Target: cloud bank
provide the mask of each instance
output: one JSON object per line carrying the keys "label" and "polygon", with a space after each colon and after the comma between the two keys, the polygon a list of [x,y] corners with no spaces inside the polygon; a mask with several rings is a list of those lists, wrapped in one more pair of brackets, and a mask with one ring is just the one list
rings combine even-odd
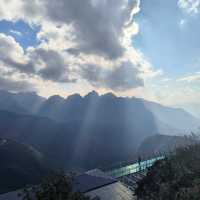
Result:
{"label": "cloud bank", "polygon": [[138,26],[134,20],[135,15],[140,11],[140,0],[61,0],[57,1],[43,0],[23,1],[25,0],[2,0],[0,3],[0,20],[14,21],[21,20],[33,27],[36,26],[41,28],[36,35],[39,43],[36,47],[29,47],[26,49],[11,36],[0,34],[0,68],[5,71],[9,71],[14,77],[16,72],[18,75],[18,79],[14,81],[28,81],[29,77],[55,83],[70,84],[75,84],[81,80],[85,81],[93,87],[106,89],[118,92],[132,90],[136,88],[144,86],[144,77],[151,76],[154,72],[151,66],[133,46],[133,41],[134,37],[139,31]]}

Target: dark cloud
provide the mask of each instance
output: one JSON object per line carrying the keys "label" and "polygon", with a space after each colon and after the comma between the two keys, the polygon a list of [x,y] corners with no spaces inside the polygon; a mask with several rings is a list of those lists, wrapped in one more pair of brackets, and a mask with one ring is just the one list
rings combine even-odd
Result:
{"label": "dark cloud", "polygon": [[35,75],[39,76],[45,80],[51,80],[57,82],[71,82],[75,81],[69,78],[69,72],[68,67],[65,62],[64,59],[60,53],[56,51],[52,50],[48,50],[41,48],[37,48],[29,50],[27,54],[25,55],[21,47],[16,43],[14,39],[8,36],[1,34],[0,37],[0,60],[4,67],[10,68],[14,71],[17,71],[21,73],[24,73],[30,76]]}
{"label": "dark cloud", "polygon": [[2,59],[2,60],[4,63],[4,65],[9,66],[20,72],[28,74],[34,74],[35,72],[35,68],[33,62],[27,63],[22,63],[14,61],[13,59],[8,57],[9,58]]}
{"label": "dark cloud", "polygon": [[66,52],[70,54],[75,56],[79,56],[80,55],[80,51],[78,49],[74,48],[68,48],[70,49],[66,49]]}
{"label": "dark cloud", "polygon": [[106,84],[110,86],[111,89],[116,90],[121,90],[121,91],[135,88],[139,87],[144,86],[144,84],[143,79],[139,77],[139,73],[138,68],[134,67],[131,62],[125,62],[120,65],[120,66],[116,68],[109,74],[108,79],[106,82]]}
{"label": "dark cloud", "polygon": [[[124,56],[128,48],[128,44],[130,40],[129,36],[124,37],[124,32],[127,27],[132,26],[133,20],[133,11],[138,5],[139,0],[61,0],[57,1],[43,0],[40,1],[34,0],[30,2],[22,0],[24,6],[21,12],[23,12],[22,19],[29,23],[34,23],[41,27],[39,36],[44,36],[43,41],[41,38],[41,44],[37,47],[30,48],[25,51],[19,46],[14,39],[8,38],[7,43],[1,44],[4,53],[0,58],[4,65],[25,74],[29,76],[38,76],[45,80],[50,80],[54,82],[60,82],[64,83],[75,82],[76,80],[71,78],[72,76],[87,80],[92,85],[96,87],[108,88],[116,91],[119,90],[121,91],[143,86],[143,81],[139,76],[139,65],[134,67],[130,60],[118,66],[111,68],[113,69],[106,68],[97,64],[91,65],[90,62],[96,58],[103,59],[111,63]],[[56,47],[57,44],[61,46],[62,40],[64,43],[66,39],[66,46],[59,48]],[[81,60],[84,60],[85,66],[80,66]],[[58,43],[51,40],[58,41],[58,36],[62,36]],[[93,58],[86,54],[95,55]],[[69,62],[65,56],[69,55]],[[55,27],[60,29],[55,31]],[[56,35],[57,31],[61,34]],[[51,33],[54,37],[50,38]],[[69,47],[67,50],[67,46],[69,42]],[[72,63],[70,67],[68,63]]]}
{"label": "dark cloud", "polygon": [[57,52],[53,50],[47,50],[40,48],[33,51],[31,56],[31,60],[39,61],[43,63],[43,68],[38,71],[37,72],[36,74],[40,76],[44,79],[47,80],[51,80],[57,82],[74,82],[75,80],[69,78],[69,74],[70,74],[67,64],[65,62],[63,57]]}
{"label": "dark cloud", "polygon": [[76,37],[77,49],[82,52],[86,53],[95,54],[101,55],[108,58],[113,59],[117,58],[123,55],[124,49],[120,41],[120,37],[122,36],[124,27],[126,23],[130,18],[132,10],[135,6],[137,1],[135,0],[131,0],[128,4],[126,0],[104,0],[106,1],[98,0],[84,0],[86,1],[78,0],[63,0],[55,1],[43,0],[47,16],[50,20],[58,23],[71,24],[75,30],[74,33]]}
{"label": "dark cloud", "polygon": [[81,74],[84,79],[91,83],[94,87],[99,87],[97,88],[103,87],[108,89],[112,89],[114,91],[124,91],[132,89],[139,87],[142,87],[144,84],[143,80],[139,77],[140,71],[139,73],[138,69],[129,62],[125,62],[118,66],[113,69],[103,69],[99,66],[93,65],[84,66],[82,69]]}

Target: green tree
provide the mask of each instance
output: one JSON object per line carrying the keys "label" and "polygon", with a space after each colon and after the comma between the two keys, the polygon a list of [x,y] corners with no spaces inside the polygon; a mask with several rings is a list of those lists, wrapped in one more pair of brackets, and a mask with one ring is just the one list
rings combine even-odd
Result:
{"label": "green tree", "polygon": [[53,173],[53,174],[44,179],[40,185],[26,188],[18,195],[22,197],[22,200],[91,200],[91,198],[82,194],[78,192],[73,191],[72,184],[73,179],[72,176],[68,176],[63,173]]}
{"label": "green tree", "polygon": [[177,149],[175,153],[171,154],[169,157],[155,163],[149,170],[146,177],[139,182],[136,190],[136,194],[138,197],[138,199],[145,200],[199,200],[200,198],[200,144],[196,144],[194,145],[188,146],[184,148]]}

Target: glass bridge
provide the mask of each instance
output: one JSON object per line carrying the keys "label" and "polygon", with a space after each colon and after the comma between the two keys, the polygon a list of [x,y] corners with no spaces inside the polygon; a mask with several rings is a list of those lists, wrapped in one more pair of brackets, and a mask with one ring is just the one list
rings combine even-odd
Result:
{"label": "glass bridge", "polygon": [[142,161],[141,160],[140,165],[138,162],[133,164],[132,164],[119,168],[108,171],[107,174],[114,178],[118,179],[118,178],[132,174],[142,171],[143,171],[152,166],[156,161],[164,159],[164,156],[160,156],[160,157],[153,158],[148,160]]}

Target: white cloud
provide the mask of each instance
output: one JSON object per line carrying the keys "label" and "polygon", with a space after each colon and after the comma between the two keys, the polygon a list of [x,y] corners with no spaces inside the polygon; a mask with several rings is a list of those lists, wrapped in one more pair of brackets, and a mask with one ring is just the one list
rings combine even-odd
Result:
{"label": "white cloud", "polygon": [[177,80],[177,81],[182,82],[183,81],[191,83],[192,82],[200,81],[200,72],[196,72],[196,73],[192,75],[186,76]]}
{"label": "white cloud", "polygon": [[22,33],[18,31],[14,30],[13,30],[8,31],[12,34],[19,36],[22,36]]}
{"label": "white cloud", "polygon": [[[145,80],[163,74],[160,70],[155,71],[151,65],[139,51],[134,48],[132,41],[139,31],[139,26],[134,20],[135,14],[140,11],[140,0],[88,0],[84,1],[80,0],[68,0],[70,1],[60,0],[55,2],[48,0],[35,0],[31,1],[17,0],[2,0],[0,3],[0,19],[15,21],[20,19],[23,20],[31,25],[35,24],[41,27],[37,37],[41,42],[38,47],[28,49],[25,53],[21,46],[12,37],[0,35],[10,44],[10,48],[2,44],[2,51],[4,51],[0,57],[1,61],[5,67],[9,67],[21,73],[25,73],[33,78],[56,83],[60,82],[70,84],[76,81],[80,82],[85,80],[93,87],[104,89],[110,88],[114,91],[125,90],[131,90],[141,86]],[[87,66],[94,66],[101,71],[108,72],[104,81],[99,81],[100,77],[96,78],[98,85],[79,72]],[[129,67],[118,68],[125,63],[129,63]],[[87,68],[88,73],[93,73],[93,71],[88,71],[92,68]],[[117,81],[118,87],[113,86]],[[16,32],[12,31],[13,34],[19,34]],[[8,56],[4,53],[8,51]],[[120,78],[120,80],[115,80],[115,78]]]}
{"label": "white cloud", "polygon": [[185,19],[181,19],[179,23],[179,27],[182,28],[184,28],[186,26],[187,22],[187,20]]}
{"label": "white cloud", "polygon": [[190,14],[195,14],[199,13],[200,5],[200,0],[179,0],[178,2],[178,6],[185,11]]}
{"label": "white cloud", "polygon": [[14,70],[18,70],[25,73],[26,72],[30,72],[34,70],[32,66],[26,66],[27,60],[27,58],[22,47],[21,47],[19,43],[17,43],[13,37],[0,33],[0,62],[5,67],[9,67],[13,69]]}
{"label": "white cloud", "polygon": [[50,49],[40,48],[42,47],[33,48],[29,48],[25,53],[24,51],[20,45],[16,42],[14,38],[10,36],[6,36],[5,34],[0,34],[0,62],[3,68],[9,68],[13,70],[13,73],[17,72],[31,76],[38,76],[44,79],[59,82],[65,82],[63,81],[70,82],[69,75],[67,74],[68,70],[67,64],[61,53]]}
{"label": "white cloud", "polygon": [[142,97],[153,101],[158,102],[164,105],[174,106],[175,105],[177,106],[186,104],[199,103],[200,93],[200,87],[189,84],[186,82],[178,82],[175,80],[171,80],[171,81],[155,83],[150,85],[146,85],[146,86],[143,91],[142,91],[137,95]]}
{"label": "white cloud", "polygon": [[[15,41],[13,37],[0,34],[0,72],[2,76],[0,78],[0,83],[4,84],[4,88],[19,90],[19,87],[26,89],[33,85],[38,89],[40,94],[48,96],[57,93],[65,96],[77,91],[83,94],[92,89],[97,87],[100,92],[115,91],[121,95],[135,95],[170,105],[192,102],[200,98],[199,94],[199,90],[188,85],[200,79],[200,72],[191,76],[181,78],[178,82],[166,77],[165,79],[163,70],[154,70],[153,67],[143,54],[133,46],[134,42],[134,38],[140,31],[138,24],[134,20],[135,15],[140,9],[139,1],[123,0],[93,0],[91,4],[89,0],[84,1],[80,0],[60,0],[55,2],[48,0],[34,0],[30,1],[14,0],[0,0],[0,19],[5,19],[14,21],[21,19],[31,24],[42,26],[37,36],[41,43],[37,47],[27,49],[25,53],[23,48]],[[179,7],[191,14],[197,13],[199,9],[199,1],[179,0]],[[185,21],[181,20],[180,26],[185,25]],[[154,82],[160,76],[160,81]],[[13,89],[13,83],[18,86]],[[5,82],[6,79],[12,83]],[[143,83],[146,83],[143,88]]]}

